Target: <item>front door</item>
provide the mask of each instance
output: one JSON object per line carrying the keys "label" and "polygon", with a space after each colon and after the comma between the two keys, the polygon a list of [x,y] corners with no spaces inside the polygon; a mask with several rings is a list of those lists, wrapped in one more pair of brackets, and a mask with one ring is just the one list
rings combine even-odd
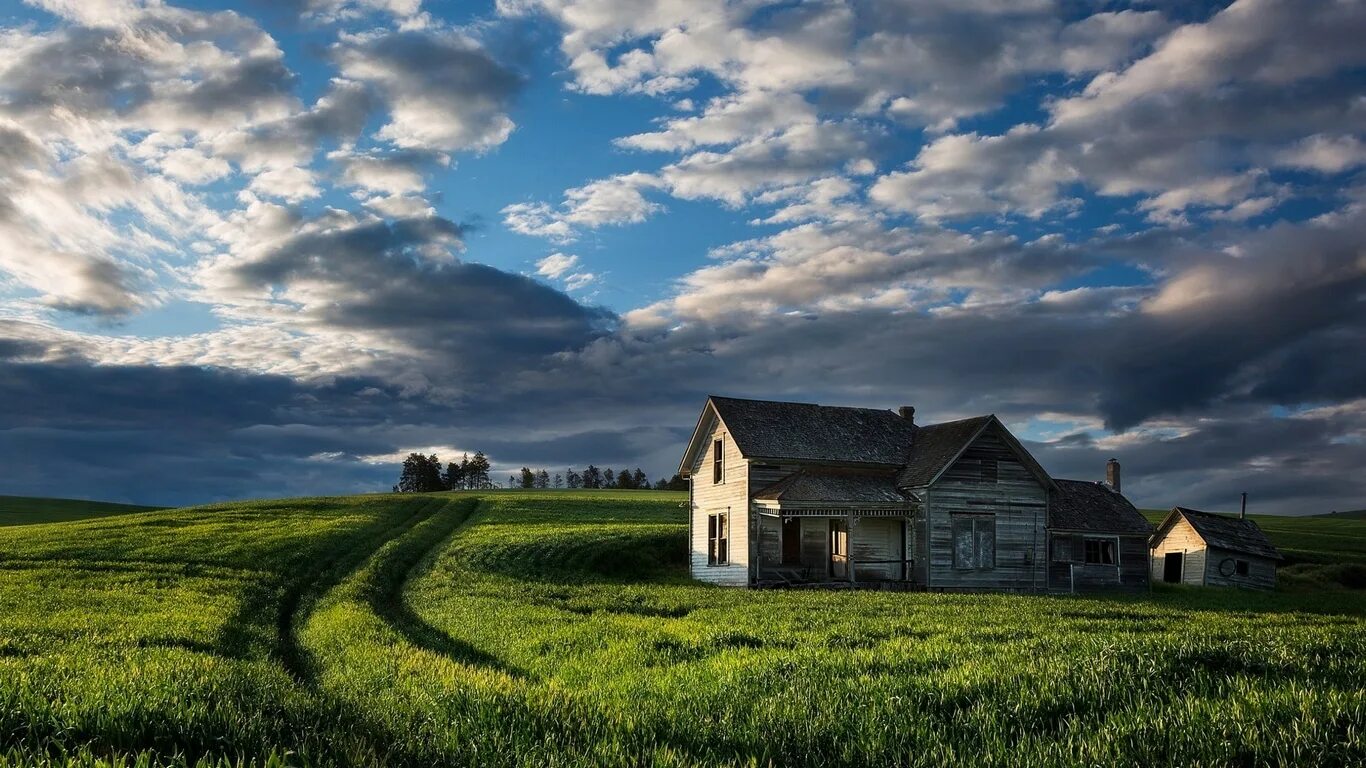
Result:
{"label": "front door", "polygon": [[782,546],[782,565],[801,565],[801,519],[797,517],[783,519],[781,534]]}
{"label": "front door", "polygon": [[847,568],[848,544],[848,533],[846,521],[842,519],[830,519],[830,551],[831,555],[830,570],[831,576],[838,579],[847,578],[848,574]]}
{"label": "front door", "polygon": [[1165,553],[1164,564],[1163,581],[1167,583],[1180,583],[1182,579],[1183,561],[1183,553],[1179,552]]}

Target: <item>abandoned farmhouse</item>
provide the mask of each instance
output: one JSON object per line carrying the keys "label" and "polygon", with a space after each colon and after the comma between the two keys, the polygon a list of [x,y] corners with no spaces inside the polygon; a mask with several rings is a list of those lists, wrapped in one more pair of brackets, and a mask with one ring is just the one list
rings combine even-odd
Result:
{"label": "abandoned farmhouse", "polygon": [[1146,589],[1149,579],[1151,526],[1120,492],[1120,465],[1111,459],[1105,483],[1052,478],[994,415],[936,424],[916,425],[913,407],[897,411],[714,397],[707,400],[679,469],[690,480],[691,572],[699,580],[733,586],[894,583],[907,588],[935,590],[1076,591],[1095,589]]}

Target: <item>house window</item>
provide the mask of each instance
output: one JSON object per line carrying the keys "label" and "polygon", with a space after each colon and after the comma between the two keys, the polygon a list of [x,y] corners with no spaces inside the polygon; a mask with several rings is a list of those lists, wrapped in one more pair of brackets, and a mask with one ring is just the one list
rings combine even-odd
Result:
{"label": "house window", "polygon": [[1073,562],[1075,559],[1072,552],[1072,545],[1073,537],[1069,535],[1054,535],[1051,540],[1052,561],[1060,563]]}
{"label": "house window", "polygon": [[1239,559],[1235,561],[1235,574],[1238,576],[1245,577],[1249,575],[1250,566],[1248,561]]}
{"label": "house window", "polygon": [[725,512],[708,515],[708,565],[728,565],[728,516]]}
{"label": "house window", "polygon": [[995,515],[953,515],[951,522],[954,545],[954,567],[958,569],[990,569],[995,567]]}
{"label": "house window", "polygon": [[1088,564],[1113,565],[1117,563],[1116,552],[1117,548],[1115,539],[1107,538],[1087,538],[1084,542],[1084,562]]}
{"label": "house window", "polygon": [[713,444],[713,483],[718,484],[723,482],[724,476],[723,457],[724,453],[722,438],[717,438]]}

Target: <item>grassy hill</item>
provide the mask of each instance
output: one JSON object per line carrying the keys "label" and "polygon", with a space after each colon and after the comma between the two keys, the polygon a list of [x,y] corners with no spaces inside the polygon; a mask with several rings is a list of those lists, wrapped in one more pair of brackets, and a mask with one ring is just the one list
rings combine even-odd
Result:
{"label": "grassy hill", "polygon": [[1361,764],[1366,748],[1366,592],[1247,593],[1181,589],[1110,598],[726,590],[686,580],[683,495],[653,492],[493,492],[485,494],[392,495],[231,504],[0,530],[0,764],[477,766],[959,764],[972,766],[1138,764]]}
{"label": "grassy hill", "polygon": [[80,500],[22,497],[0,495],[0,526],[61,522],[155,510],[160,508],[153,507]]}

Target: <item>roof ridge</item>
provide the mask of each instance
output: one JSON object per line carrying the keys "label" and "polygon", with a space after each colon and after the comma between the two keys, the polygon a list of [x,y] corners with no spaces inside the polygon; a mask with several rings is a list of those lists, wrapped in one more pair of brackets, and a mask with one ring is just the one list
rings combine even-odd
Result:
{"label": "roof ridge", "polygon": [[882,408],[859,406],[835,405],[828,405],[820,403],[801,401],[779,400],[752,398],[745,398],[722,395],[708,395],[709,399],[772,404],[806,406],[810,407],[857,411],[864,411],[896,415],[896,412],[889,408]]}
{"label": "roof ridge", "polygon": [[921,425],[916,425],[921,429],[965,423],[976,420],[988,419],[994,417],[994,414],[984,414],[981,415]]}

